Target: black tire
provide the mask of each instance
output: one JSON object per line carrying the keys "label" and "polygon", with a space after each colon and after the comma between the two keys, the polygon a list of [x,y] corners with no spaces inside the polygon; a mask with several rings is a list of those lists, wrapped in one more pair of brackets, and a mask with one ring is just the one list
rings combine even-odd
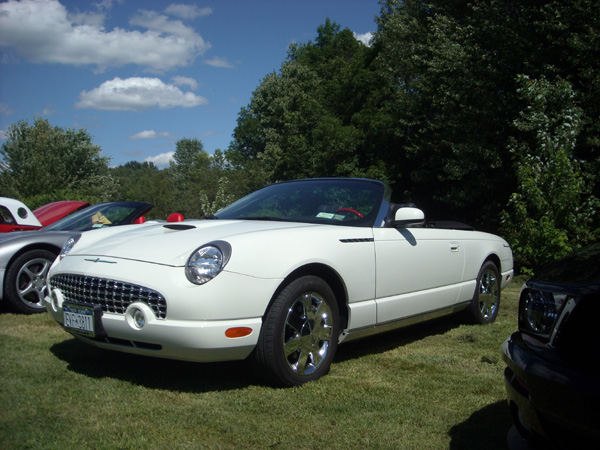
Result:
{"label": "black tire", "polygon": [[468,316],[473,323],[480,324],[489,324],[495,321],[500,306],[501,288],[501,281],[499,272],[497,266],[491,261],[486,261],[482,266],[478,274],[475,293],[470,305],[467,309]]}
{"label": "black tire", "polygon": [[314,276],[304,276],[289,283],[271,304],[265,316],[258,343],[250,361],[258,376],[269,383],[285,387],[300,385],[317,379],[328,373],[336,352],[339,335],[339,311],[333,291],[322,279]]}
{"label": "black tire", "polygon": [[44,296],[47,295],[46,280],[47,273],[57,255],[49,251],[40,249],[34,249],[26,252],[13,261],[6,272],[4,299],[12,311],[27,314],[40,313],[45,311],[43,300]]}

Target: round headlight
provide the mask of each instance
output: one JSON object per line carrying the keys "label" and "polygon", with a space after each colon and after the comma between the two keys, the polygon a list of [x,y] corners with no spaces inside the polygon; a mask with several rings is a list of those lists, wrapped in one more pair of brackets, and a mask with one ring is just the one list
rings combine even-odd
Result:
{"label": "round headlight", "polygon": [[552,292],[543,291],[532,289],[525,289],[521,295],[519,321],[521,330],[528,333],[536,335],[543,340],[549,339],[554,329],[556,324],[565,299],[563,295],[554,296]]}
{"label": "round headlight", "polygon": [[78,241],[81,236],[79,235],[75,235],[70,237],[69,237],[65,243],[64,244],[60,252],[59,256],[61,260],[69,253]]}
{"label": "round headlight", "polygon": [[556,318],[556,309],[554,303],[551,298],[551,294],[538,291],[529,292],[529,294],[525,301],[525,312],[527,323],[532,331],[537,333],[550,334]]}
{"label": "round headlight", "polygon": [[186,267],[186,275],[189,281],[195,284],[201,285],[211,280],[221,272],[226,262],[226,258],[220,248],[211,244],[209,244],[194,251],[188,260]]}

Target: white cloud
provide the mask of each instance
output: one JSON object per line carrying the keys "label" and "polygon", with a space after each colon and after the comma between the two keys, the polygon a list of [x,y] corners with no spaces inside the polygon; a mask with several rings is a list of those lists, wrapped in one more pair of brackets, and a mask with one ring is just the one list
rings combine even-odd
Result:
{"label": "white cloud", "polygon": [[93,4],[100,10],[108,10],[112,9],[113,2],[116,1],[116,3],[122,4],[125,0],[102,0]]}
{"label": "white cloud", "polygon": [[10,109],[8,105],[1,103],[0,104],[0,115],[11,115],[15,112],[14,111]]}
{"label": "white cloud", "polygon": [[129,137],[129,140],[150,139],[154,139],[163,137],[164,138],[169,138],[174,136],[167,132],[157,132],[153,130],[145,130]]}
{"label": "white cloud", "polygon": [[208,100],[191,92],[184,92],[174,85],[166,84],[157,78],[144,78],[136,77],[121,79],[117,77],[112,80],[104,82],[98,87],[89,91],[84,91],[79,94],[80,101],[75,104],[75,108],[86,108],[117,111],[140,111],[154,107],[164,108],[183,107],[189,108],[207,104]]}
{"label": "white cloud", "polygon": [[94,27],[102,27],[103,24],[106,17],[103,13],[79,13],[68,13],[68,19],[75,25],[88,25]]}
{"label": "white cloud", "polygon": [[170,151],[172,152],[162,153],[158,155],[145,158],[143,162],[151,162],[159,168],[164,168],[169,167],[169,163],[173,160],[174,151]]}
{"label": "white cloud", "polygon": [[366,32],[368,33],[360,34],[354,33],[354,37],[365,45],[370,46],[371,39],[373,38],[373,33],[371,32]]}
{"label": "white cloud", "polygon": [[195,5],[175,4],[171,4],[165,9],[165,13],[185,19],[194,19],[198,17],[206,16],[212,14],[213,10],[212,8],[208,7],[201,8]]}
{"label": "white cloud", "polygon": [[41,113],[42,116],[49,116],[57,113],[57,110],[55,109],[53,105],[49,105],[45,107],[44,107]]}
{"label": "white cloud", "polygon": [[201,55],[211,47],[194,29],[185,25],[180,20],[171,20],[166,16],[150,11],[142,11],[130,20],[130,24],[143,30],[129,30],[118,28],[106,31],[104,27],[104,14],[99,12],[81,12],[70,14],[58,0],[11,0],[0,4],[0,47],[10,47],[21,57],[31,62],[40,63],[55,63],[77,65],[95,65],[101,70],[107,67],[134,64],[145,66],[156,71],[163,71],[191,64],[197,56]]}
{"label": "white cloud", "polygon": [[214,67],[225,68],[235,68],[235,66],[229,62],[226,58],[218,57],[214,57],[212,58],[204,61],[206,64]]}
{"label": "white cloud", "polygon": [[179,20],[171,20],[165,15],[160,14],[154,11],[145,10],[141,10],[133,17],[129,21],[131,25],[137,26],[163,34],[169,34],[174,36],[186,38],[192,40],[200,36],[192,29]]}
{"label": "white cloud", "polygon": [[175,76],[171,78],[173,82],[176,86],[189,86],[192,90],[196,90],[198,88],[198,84],[197,81],[191,78],[180,76]]}

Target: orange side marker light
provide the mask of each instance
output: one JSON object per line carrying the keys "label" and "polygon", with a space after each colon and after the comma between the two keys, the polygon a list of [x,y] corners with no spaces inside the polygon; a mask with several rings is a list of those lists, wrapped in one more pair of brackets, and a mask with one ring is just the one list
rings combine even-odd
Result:
{"label": "orange side marker light", "polygon": [[249,335],[253,332],[252,328],[246,327],[233,327],[235,328],[230,328],[225,331],[225,336],[229,338],[237,338],[244,337]]}

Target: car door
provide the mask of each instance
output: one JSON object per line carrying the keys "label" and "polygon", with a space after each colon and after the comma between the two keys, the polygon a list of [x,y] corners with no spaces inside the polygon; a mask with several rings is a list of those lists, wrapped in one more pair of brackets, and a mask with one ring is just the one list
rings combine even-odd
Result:
{"label": "car door", "polygon": [[382,323],[447,308],[455,304],[460,294],[465,258],[465,245],[458,238],[460,234],[453,230],[429,228],[382,228],[374,230],[376,258],[376,286],[377,322]]}

